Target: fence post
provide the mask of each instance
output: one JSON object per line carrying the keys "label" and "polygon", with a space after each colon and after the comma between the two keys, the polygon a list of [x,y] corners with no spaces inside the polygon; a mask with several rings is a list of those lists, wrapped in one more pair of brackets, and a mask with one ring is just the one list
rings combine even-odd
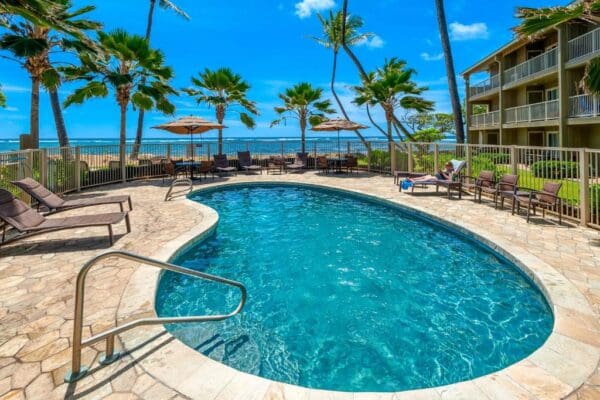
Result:
{"label": "fence post", "polygon": [[579,203],[580,211],[581,225],[585,227],[588,224],[590,216],[590,201],[589,178],[590,167],[589,163],[590,159],[589,154],[585,149],[580,149],[579,153],[580,165],[580,199]]}
{"label": "fence post", "polygon": [[347,153],[345,154],[350,155],[351,153],[351,144],[349,140],[347,143]]}
{"label": "fence post", "polygon": [[371,170],[371,152],[372,142],[368,142],[367,151],[367,161],[368,165],[367,166],[367,170],[370,174]]}
{"label": "fence post", "polygon": [[207,143],[207,159],[210,163],[211,157],[211,143]]}
{"label": "fence post", "polygon": [[166,158],[167,160],[171,160],[171,153],[172,149],[171,147],[171,143],[168,143],[166,149]]}
{"label": "fence post", "polygon": [[78,145],[75,149],[75,188],[77,192],[81,192],[81,157],[80,148]]}
{"label": "fence post", "polygon": [[316,171],[317,167],[317,143],[316,140],[313,144],[314,154],[314,168]]}
{"label": "fence post", "polygon": [[434,144],[434,172],[436,173],[440,170],[439,163],[439,146],[436,142],[436,144]]}
{"label": "fence post", "polygon": [[284,143],[282,140],[281,145],[281,156],[283,160],[284,157]]}
{"label": "fence post", "polygon": [[472,158],[472,147],[470,144],[466,144],[466,158],[467,166],[466,164],[467,172],[467,176],[470,177],[474,174],[472,174],[473,168],[472,170],[473,165]]}
{"label": "fence post", "polygon": [[513,175],[518,175],[518,154],[516,146],[512,145],[510,149],[510,153],[511,171]]}
{"label": "fence post", "polygon": [[127,179],[126,172],[126,144],[122,144],[121,146],[120,144],[119,159],[120,165],[122,178],[122,182],[125,183]]}
{"label": "fence post", "polygon": [[48,185],[48,169],[47,167],[48,153],[47,149],[42,149],[40,153],[39,168],[40,166],[40,181],[42,185],[47,187]]}
{"label": "fence post", "polygon": [[407,159],[408,165],[408,172],[411,173],[413,172],[413,152],[412,143],[408,142],[407,143],[407,153],[408,161]]}

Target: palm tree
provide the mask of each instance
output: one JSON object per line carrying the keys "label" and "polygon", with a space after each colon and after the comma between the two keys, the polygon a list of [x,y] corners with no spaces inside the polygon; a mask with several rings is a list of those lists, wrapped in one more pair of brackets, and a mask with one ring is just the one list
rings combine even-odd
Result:
{"label": "palm tree", "polygon": [[[29,72],[32,84],[30,119],[30,147],[39,148],[39,104],[40,86],[44,86],[49,92],[59,140],[61,147],[68,147],[68,138],[65,127],[57,91],[60,84],[60,76],[55,65],[51,62],[49,54],[55,49],[70,50],[81,50],[85,48],[90,48],[90,41],[85,38],[84,32],[88,30],[96,30],[100,28],[100,24],[79,17],[95,9],[92,5],[71,11],[72,4],[70,0],[56,0],[49,2],[52,6],[52,25],[42,24],[39,20],[29,21],[13,22],[8,25],[9,32],[0,37],[0,49],[7,50],[15,56],[14,60]],[[58,25],[59,31],[53,30]]]}
{"label": "palm tree", "polygon": [[6,98],[4,94],[1,89],[1,84],[0,87],[0,106],[1,108],[5,108],[6,106]]}
{"label": "palm tree", "polygon": [[[537,9],[526,7],[521,7],[517,8],[517,17],[522,20],[521,24],[514,29],[519,36],[526,37],[531,39],[549,29],[564,23],[576,23],[581,21],[596,25],[600,24],[600,0],[584,0],[562,7],[545,7]],[[596,57],[588,62],[582,83],[591,94],[600,95],[600,57]]]}
{"label": "palm tree", "polygon": [[[140,108],[138,116],[136,135],[132,151],[131,158],[136,159],[140,149],[143,134],[144,116],[145,111]],[[172,2],[168,0],[159,0],[159,6],[164,9],[170,10],[187,20],[191,19],[188,14],[177,6]],[[150,38],[152,29],[154,12],[157,0],[150,0],[150,5],[147,20],[145,38],[150,44]]]}
{"label": "palm tree", "polygon": [[[372,37],[373,33],[359,33],[358,30],[363,26],[363,22],[361,18],[357,16],[347,16],[345,26],[345,38],[341,37],[344,30],[344,17],[342,11],[334,12],[330,11],[328,19],[319,14],[317,14],[323,29],[323,38],[314,38],[318,43],[327,48],[332,50],[333,54],[333,62],[330,88],[336,102],[342,114],[346,120],[350,119],[335,89],[338,57],[339,51],[344,42],[349,46],[353,46]],[[368,143],[360,133],[356,130],[356,134],[363,143],[368,146]]]}
{"label": "palm tree", "polygon": [[[226,117],[227,111],[234,111],[238,113],[240,121],[249,129],[255,128],[255,121],[251,115],[258,115],[256,103],[248,99],[247,96],[250,86],[240,75],[235,73],[229,68],[220,68],[215,71],[206,69],[196,77],[191,78],[194,87],[183,89],[187,94],[195,98],[198,104],[204,104],[210,107],[214,107],[218,123],[222,124]],[[219,129],[218,138],[218,154],[222,154],[222,129]]]}
{"label": "palm tree", "polygon": [[110,33],[98,32],[99,43],[103,51],[97,54],[85,53],[80,54],[81,66],[61,68],[68,80],[82,80],[86,82],[84,86],[77,89],[67,98],[64,104],[66,108],[74,103],[79,104],[90,98],[108,96],[110,88],[114,91],[120,110],[120,145],[124,150],[126,142],[126,120],[127,109],[130,102],[133,106],[149,110],[156,109],[166,114],[173,114],[175,109],[174,105],[168,101],[168,95],[174,95],[178,92],[170,86],[169,82],[173,75],[172,69],[164,64],[164,56],[160,51],[152,49],[142,36],[129,34],[123,30],[116,30]]}
{"label": "palm tree", "polygon": [[315,88],[309,83],[304,82],[294,85],[293,87],[286,89],[284,93],[279,95],[284,105],[281,107],[275,107],[275,112],[281,117],[271,122],[271,127],[283,123],[287,122],[287,118],[293,118],[298,120],[300,125],[302,146],[301,151],[305,153],[305,134],[308,123],[315,125],[321,123],[326,119],[326,115],[336,113],[331,107],[331,102],[328,100],[322,100],[323,89],[319,88]]}
{"label": "palm tree", "polygon": [[461,105],[457,85],[453,58],[446,20],[444,4],[443,0],[435,0],[436,9],[440,35],[445,61],[449,91],[454,116],[455,132],[457,143],[464,143],[465,139],[464,125],[463,122]]}
{"label": "palm tree", "polygon": [[393,58],[385,62],[384,66],[373,72],[367,74],[367,79],[362,81],[362,85],[354,88],[357,94],[353,102],[359,106],[381,106],[384,111],[387,125],[386,135],[390,145],[394,143],[392,135],[395,116],[395,111],[400,108],[413,111],[420,112],[431,111],[433,108],[433,103],[424,99],[420,95],[428,88],[420,87],[412,80],[415,70],[406,67],[406,62]]}

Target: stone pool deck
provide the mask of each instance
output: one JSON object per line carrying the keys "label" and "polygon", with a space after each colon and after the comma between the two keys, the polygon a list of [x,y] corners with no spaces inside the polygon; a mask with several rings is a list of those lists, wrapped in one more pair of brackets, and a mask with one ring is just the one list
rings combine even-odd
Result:
{"label": "stone pool deck", "polygon": [[[63,378],[70,365],[75,275],[86,260],[109,249],[105,228],[93,228],[59,232],[31,238],[0,248],[0,399],[102,398],[119,399],[135,398],[152,399],[188,398],[211,399],[293,399],[297,398],[350,399],[521,399],[600,399],[600,373],[597,365],[600,351],[600,232],[539,222],[527,224],[522,217],[511,216],[509,211],[495,211],[489,203],[475,204],[468,195],[459,201],[427,193],[413,196],[399,193],[390,178],[372,175],[327,176],[309,172],[294,175],[244,175],[200,183],[196,187],[248,181],[281,181],[320,184],[375,195],[443,218],[485,237],[501,237],[506,250],[513,248],[524,257],[548,266],[565,281],[549,289],[565,302],[553,305],[557,313],[556,336],[542,349],[514,368],[469,382],[419,392],[376,395],[310,391],[233,372],[189,349],[174,339],[160,327],[140,328],[123,336],[117,346],[125,348],[131,353],[108,367],[98,367],[98,352],[103,351],[104,343],[83,350],[83,364],[92,365],[92,373],[76,384],[65,385]],[[77,196],[127,194],[133,197],[132,233],[125,235],[125,225],[117,225],[115,250],[124,250],[148,256],[164,256],[213,223],[216,217],[211,211],[183,199],[164,203],[166,185],[160,179],[103,187]],[[85,304],[84,337],[135,317],[152,315],[152,289],[140,285],[146,282],[151,286],[155,275],[143,274],[135,263],[122,260],[109,260],[89,274]],[[115,212],[118,206],[102,206],[92,212]],[[83,215],[91,210],[79,210],[61,214]],[[188,354],[174,363],[167,363],[170,357]],[[561,288],[568,287],[573,293],[561,293]]]}

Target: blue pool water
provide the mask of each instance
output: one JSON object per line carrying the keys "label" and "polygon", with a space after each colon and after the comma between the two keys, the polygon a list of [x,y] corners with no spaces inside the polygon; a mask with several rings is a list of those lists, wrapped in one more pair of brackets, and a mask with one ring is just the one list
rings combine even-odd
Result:
{"label": "blue pool water", "polygon": [[[393,391],[437,386],[469,379],[499,370],[525,357],[541,346],[551,332],[553,321],[551,310],[539,290],[512,265],[489,249],[457,233],[392,206],[348,194],[300,186],[254,185],[224,188],[193,194],[193,199],[217,210],[220,216],[217,230],[208,237],[179,253],[174,260],[176,264],[241,281],[248,287],[249,298],[242,314],[224,322],[168,326],[175,336],[198,351],[239,370],[271,379],[312,388],[351,391]],[[157,313],[162,316],[178,316],[228,312],[238,304],[240,294],[233,289],[166,272],[161,279],[156,300]]]}

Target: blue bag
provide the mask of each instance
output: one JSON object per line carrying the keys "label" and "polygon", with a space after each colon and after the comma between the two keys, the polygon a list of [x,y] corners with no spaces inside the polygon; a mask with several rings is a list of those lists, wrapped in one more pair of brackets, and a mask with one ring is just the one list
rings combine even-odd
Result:
{"label": "blue bag", "polygon": [[411,188],[413,186],[413,182],[407,179],[404,179],[401,184],[401,186],[403,190],[407,190]]}

